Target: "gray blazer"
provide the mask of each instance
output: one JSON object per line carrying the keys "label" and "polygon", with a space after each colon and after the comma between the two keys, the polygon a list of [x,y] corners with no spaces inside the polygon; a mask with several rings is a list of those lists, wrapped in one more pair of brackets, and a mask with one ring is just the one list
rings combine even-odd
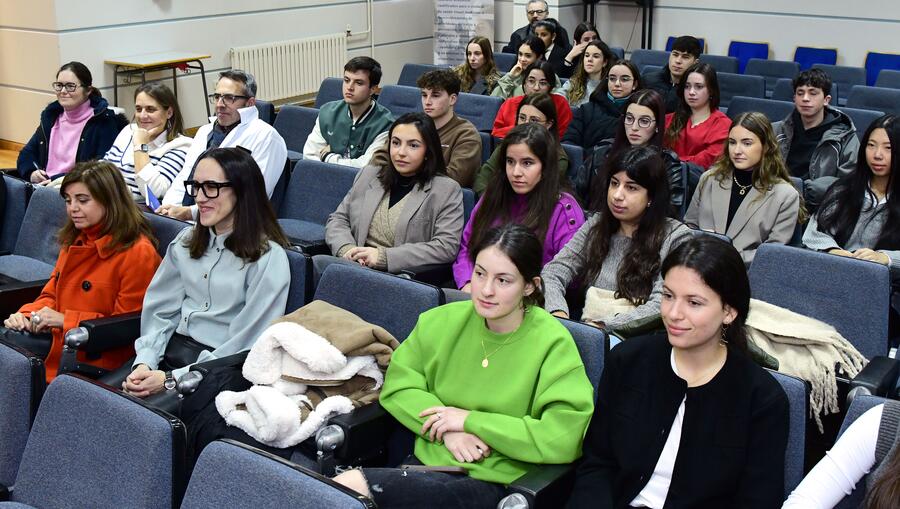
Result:
{"label": "gray blazer", "polygon": [[[463,226],[463,209],[461,188],[457,182],[445,175],[439,175],[423,186],[416,185],[409,193],[395,230],[395,247],[386,249],[388,271],[395,273],[413,267],[431,264],[448,264],[454,261],[458,253]],[[360,170],[352,187],[335,211],[328,218],[325,229],[325,240],[334,255],[345,245],[364,246],[375,211],[386,192],[378,178],[380,167],[368,166]]]}
{"label": "gray blazer", "polygon": [[740,253],[745,263],[750,265],[760,244],[768,242],[787,244],[792,238],[798,219],[800,200],[799,194],[792,184],[780,181],[763,194],[753,187],[738,208],[728,228],[726,226],[732,183],[731,177],[720,184],[708,171],[700,180],[684,218],[684,222],[693,227],[726,235],[732,239],[732,244]]}

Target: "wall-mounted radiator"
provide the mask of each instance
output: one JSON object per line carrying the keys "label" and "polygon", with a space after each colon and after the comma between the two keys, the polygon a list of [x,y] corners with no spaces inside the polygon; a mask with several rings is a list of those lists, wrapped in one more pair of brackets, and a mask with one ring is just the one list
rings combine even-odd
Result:
{"label": "wall-mounted radiator", "polygon": [[230,50],[232,67],[250,72],[256,77],[258,85],[257,95],[260,99],[272,101],[305,95],[317,92],[322,80],[327,77],[340,77],[346,61],[346,33],[337,33],[328,35],[234,48]]}

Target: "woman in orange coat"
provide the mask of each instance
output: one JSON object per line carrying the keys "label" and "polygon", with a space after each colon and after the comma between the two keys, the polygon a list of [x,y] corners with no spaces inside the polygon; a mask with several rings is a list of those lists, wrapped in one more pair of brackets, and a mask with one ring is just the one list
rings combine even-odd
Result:
{"label": "woman in orange coat", "polygon": [[[136,206],[118,168],[107,162],[88,162],[79,164],[64,177],[60,193],[65,201],[68,220],[59,233],[60,253],[52,274],[37,300],[24,306],[4,321],[5,330],[0,337],[46,357],[46,369],[48,382],[56,376],[63,347],[64,334],[84,320],[140,310],[147,287],[161,261],[155,247],[156,242],[147,220]],[[88,359],[80,352],[78,361],[107,369],[117,368],[134,355],[133,345],[103,353],[98,359]]]}

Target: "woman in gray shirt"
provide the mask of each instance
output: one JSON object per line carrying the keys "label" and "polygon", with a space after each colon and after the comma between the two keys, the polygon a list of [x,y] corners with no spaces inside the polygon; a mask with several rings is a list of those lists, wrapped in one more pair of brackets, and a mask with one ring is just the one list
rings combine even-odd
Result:
{"label": "woman in gray shirt", "polygon": [[597,179],[594,195],[603,198],[597,203],[606,203],[575,234],[565,246],[542,271],[546,310],[558,316],[569,318],[569,310],[566,300],[566,289],[577,283],[586,288],[591,286],[615,292],[615,297],[627,300],[634,308],[601,321],[589,319],[588,324],[612,330],[631,321],[658,313],[662,283],[659,272],[661,261],[668,253],[690,230],[679,222],[667,217],[670,193],[665,165],[657,149],[650,147],[632,147],[610,156],[602,179]]}
{"label": "woman in gray shirt", "polygon": [[262,331],[276,318],[284,314],[290,280],[290,271],[284,247],[289,243],[280,228],[267,198],[262,173],[248,151],[241,148],[217,148],[209,151],[198,160],[191,180],[184,182],[187,193],[194,197],[199,208],[198,223],[192,228],[186,228],[172,242],[146,293],[141,318],[141,335],[135,342],[136,358],[132,364],[133,368],[122,387],[133,396],[142,397],[174,388],[175,381],[189,370],[190,363],[205,361],[248,350]]}

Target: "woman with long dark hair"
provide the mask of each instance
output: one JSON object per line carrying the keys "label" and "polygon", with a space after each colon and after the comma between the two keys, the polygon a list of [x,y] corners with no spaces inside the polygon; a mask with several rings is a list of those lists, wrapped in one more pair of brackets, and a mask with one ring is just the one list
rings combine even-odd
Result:
{"label": "woman with long dark hair", "polygon": [[491,41],[483,36],[473,36],[466,45],[466,60],[452,69],[461,79],[461,91],[481,95],[490,95],[500,79],[501,75],[496,66],[493,56]]}
{"label": "woman with long dark hair", "polygon": [[571,107],[575,108],[588,102],[593,93],[600,85],[610,69],[617,59],[606,43],[600,40],[595,40],[590,42],[585,46],[578,66],[572,77],[562,87],[562,92],[566,97]]}
{"label": "woman with long dark hair", "polygon": [[720,95],[716,71],[711,65],[698,61],[686,70],[676,88],[678,103],[676,110],[666,115],[665,138],[665,145],[675,151],[682,161],[690,162],[705,168],[710,167],[723,151],[723,143],[727,136],[732,121],[718,109]]}
{"label": "woman with long dark hair", "polygon": [[900,179],[893,179],[896,172],[900,170],[900,122],[895,115],[888,114],[877,119],[868,127],[863,138],[864,146],[859,154],[856,170],[835,182],[826,193],[818,213],[811,220],[803,236],[803,242],[806,247],[839,255],[872,261],[890,266],[894,280],[900,278]]}
{"label": "woman with long dark hair", "polygon": [[193,139],[184,135],[182,118],[175,95],[165,84],[157,82],[142,85],[135,90],[135,111],[133,123],[122,129],[104,159],[118,166],[136,202],[149,204],[153,202],[147,198],[152,194],[159,202],[183,168],[186,153]]}
{"label": "woman with long dark hair", "polygon": [[543,93],[549,94],[555,106],[556,111],[555,115],[556,119],[554,128],[558,137],[562,137],[573,117],[572,111],[564,96],[552,92],[557,86],[558,81],[554,74],[551,66],[548,62],[541,60],[532,64],[525,70],[522,93],[508,99],[503,102],[495,118],[491,133],[494,137],[503,138],[514,127],[518,124],[517,120],[518,108],[526,96]]}
{"label": "woman with long dark hair", "polygon": [[[536,62],[540,61],[544,61],[544,53],[546,49],[545,43],[538,36],[531,36],[522,43],[518,50],[518,58],[516,64],[505,74],[501,77],[491,95],[505,99],[524,94],[523,88],[524,82],[526,77],[524,73],[527,68]],[[550,65],[548,74],[553,74],[553,83],[559,83]],[[550,89],[555,90],[556,86]],[[546,81],[551,81],[548,77]]]}
{"label": "woman with long dark hair", "polygon": [[102,158],[114,141],[122,126],[97,88],[92,85],[91,71],[82,63],[74,61],[61,66],[51,87],[57,98],[45,108],[41,114],[39,125],[29,141],[20,152],[17,161],[17,169],[22,178],[36,184],[44,185],[59,178],[73,168],[76,163]]}
{"label": "woman with long dark hair", "polygon": [[558,159],[558,142],[543,125],[530,122],[513,128],[500,146],[499,161],[505,161],[505,171],[494,171],[484,194],[475,206],[463,232],[459,253],[453,266],[454,278],[458,288],[469,292],[472,263],[468,247],[477,245],[492,227],[511,222],[525,225],[543,241],[543,263],[547,263],[561,250],[584,221],[583,211],[573,196],[560,190],[557,165]]}
{"label": "woman with long dark hair", "polygon": [[[469,252],[473,269],[471,299],[442,306],[423,313],[412,333],[393,354],[379,399],[382,406],[416,436],[414,463],[425,465],[423,470],[368,468],[341,473],[335,480],[374,500],[378,507],[493,508],[506,493],[505,486],[529,470],[533,464],[571,462],[579,456],[582,438],[593,407],[593,392],[574,341],[563,325],[541,308],[540,268],[542,261],[541,243],[531,230],[521,225],[507,224],[485,232]],[[459,470],[448,474],[447,468]],[[428,466],[445,468],[429,470]]]}
{"label": "woman with long dark hair", "polygon": [[[556,102],[558,95],[542,92],[510,99],[506,102],[518,100],[518,107],[515,113],[516,125],[534,122],[546,127],[556,140],[559,140],[558,122]],[[494,172],[505,164],[500,162],[500,147],[498,146],[487,160],[476,173],[472,188],[478,196],[483,194]],[[561,182],[565,181],[569,165],[567,153],[560,145],[557,150],[559,161],[558,167]]]}
{"label": "woman with long dark hair", "polygon": [[[172,242],[146,293],[141,320],[141,335],[135,342],[136,359],[131,364],[133,369],[122,384],[124,389],[134,396],[143,397],[173,389],[177,380],[189,370],[189,365],[249,350],[261,332],[276,318],[284,314],[290,280],[290,271],[285,249],[289,244],[278,223],[267,196],[261,171],[247,150],[239,148],[212,148],[198,159],[192,179],[184,182],[186,192],[195,199],[199,209],[198,220],[194,227],[183,230]],[[107,382],[116,382],[111,375]]]}
{"label": "woman with long dark hair", "polygon": [[[62,354],[64,334],[84,320],[140,310],[147,288],[161,260],[155,248],[156,241],[147,220],[130,198],[130,194],[119,172],[111,163],[94,161],[78,164],[63,179],[59,193],[65,201],[68,219],[59,233],[60,253],[50,278],[35,301],[24,305],[4,321],[5,332],[3,338],[45,357],[47,380],[55,378]],[[117,368],[134,355],[134,349],[129,346],[104,352],[97,358],[87,358],[81,351],[77,361],[108,370]]]}
{"label": "woman with long dark hair", "polygon": [[404,114],[395,121],[388,132],[389,160],[384,166],[370,165],[360,171],[351,188],[334,213],[329,216],[325,228],[325,239],[333,255],[366,266],[395,273],[417,266],[452,263],[457,253],[463,225],[462,193],[459,184],[446,174],[440,140],[432,119],[422,112]]}
{"label": "woman with long dark hair", "polygon": [[566,299],[566,291],[573,283],[582,282],[588,288],[592,287],[611,292],[614,299],[625,299],[632,309],[615,314],[589,316],[586,323],[603,328],[611,329],[659,312],[662,283],[659,269],[663,259],[690,231],[683,224],[667,217],[669,208],[669,192],[667,175],[657,149],[650,147],[633,147],[617,153],[610,161],[603,180],[598,179],[594,193],[603,204],[556,256],[542,271],[546,297],[545,309],[555,315],[568,318],[570,312]]}
{"label": "woman with long dark hair", "polygon": [[592,93],[589,101],[574,110],[573,120],[563,138],[563,142],[583,147],[584,151],[589,151],[606,139],[612,138],[615,134],[616,127],[620,123],[625,105],[633,93],[641,88],[641,78],[637,67],[628,60],[613,63],[598,87]]}
{"label": "woman with long dark hair", "polygon": [[558,70],[558,75],[562,78],[571,78],[578,68],[587,44],[596,40],[600,40],[599,32],[593,23],[586,21],[578,24],[573,32],[574,42],[573,46],[565,57],[563,63],[563,68]]}
{"label": "woman with long dark hair", "polygon": [[787,244],[791,238],[798,222],[805,222],[807,215],[798,192],[791,182],[787,169],[781,156],[770,121],[760,112],[747,112],[738,116],[728,133],[726,142],[727,154],[723,154],[709,171],[703,174],[693,196],[684,218],[686,224],[728,236],[747,264],[751,263],[760,244],[768,242]]}
{"label": "woman with long dark hair", "polygon": [[668,334],[635,338],[613,348],[608,355],[598,389],[597,405],[585,439],[583,462],[579,465],[569,508],[688,507],[779,507],[784,497],[784,451],[787,444],[789,416],[788,400],[778,382],[747,355],[746,321],[750,302],[750,285],[742,259],[732,245],[711,236],[697,236],[679,245],[664,259],[660,271],[664,279],[660,312]]}

